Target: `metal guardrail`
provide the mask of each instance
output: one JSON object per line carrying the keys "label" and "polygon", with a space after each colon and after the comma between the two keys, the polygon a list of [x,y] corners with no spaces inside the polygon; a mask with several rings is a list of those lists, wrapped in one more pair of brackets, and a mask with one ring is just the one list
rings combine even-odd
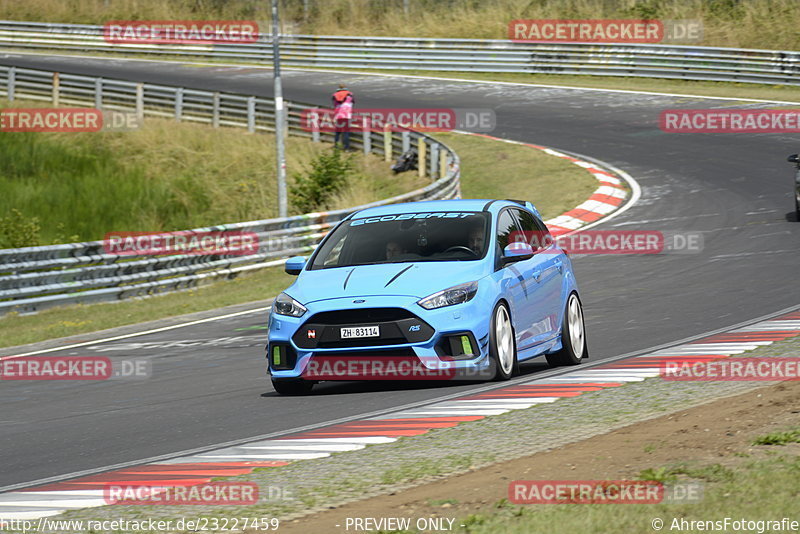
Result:
{"label": "metal guardrail", "polygon": [[[332,68],[351,68],[524,73],[537,74],[592,75],[800,85],[800,52],[672,45],[568,43],[522,43],[505,40],[470,39],[426,39],[414,38],[289,35],[282,38],[281,56],[284,66]],[[180,44],[112,44],[103,39],[103,26],[51,23],[0,21],[0,47],[19,49],[136,54],[226,60],[269,65],[271,56],[269,36],[263,34],[257,43]]]}
{"label": "metal guardrail", "polygon": [[[108,254],[100,241],[0,250],[0,315],[9,311],[32,312],[51,306],[70,303],[106,301],[188,288],[208,278],[233,277],[240,273],[279,264],[284,257],[309,252],[333,225],[355,210],[398,202],[453,198],[460,196],[459,157],[450,148],[430,136],[409,130],[397,132],[365,132],[354,135],[351,144],[367,153],[383,155],[386,160],[415,146],[419,154],[419,174],[434,180],[428,186],[399,196],[352,208],[281,218],[218,225],[187,232],[244,231],[256,233],[259,238],[259,253],[245,256],[202,255],[137,256]],[[21,99],[47,101],[54,105],[89,106],[109,110],[129,110],[141,117],[168,117],[220,126],[244,127],[251,132],[275,130],[274,100],[238,94],[212,92],[162,85],[148,84],[5,66],[0,66],[0,95],[12,100]],[[301,127],[301,112],[314,106],[285,101],[288,114],[286,128],[290,134],[310,137],[315,141],[332,141],[333,133],[307,131]]]}

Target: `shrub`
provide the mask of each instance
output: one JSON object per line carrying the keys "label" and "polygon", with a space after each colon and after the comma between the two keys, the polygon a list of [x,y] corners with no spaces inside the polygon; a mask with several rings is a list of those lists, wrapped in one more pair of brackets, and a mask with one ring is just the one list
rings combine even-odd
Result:
{"label": "shrub", "polygon": [[40,245],[39,241],[40,227],[39,220],[36,216],[28,219],[17,209],[11,209],[10,214],[0,219],[0,248],[16,248]]}
{"label": "shrub", "polygon": [[311,212],[322,208],[329,199],[340,190],[354,170],[353,155],[345,156],[337,147],[330,152],[324,152],[311,161],[311,169],[304,173],[293,173],[293,183],[290,187],[291,201],[295,209],[301,213]]}

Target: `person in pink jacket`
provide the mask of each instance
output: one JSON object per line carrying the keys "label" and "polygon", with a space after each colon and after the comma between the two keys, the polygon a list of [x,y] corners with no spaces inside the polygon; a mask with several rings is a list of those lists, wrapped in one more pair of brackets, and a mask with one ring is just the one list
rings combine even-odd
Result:
{"label": "person in pink jacket", "polygon": [[336,126],[334,142],[335,147],[342,138],[342,146],[345,151],[350,151],[350,127],[349,123],[353,113],[354,97],[351,91],[346,88],[345,84],[339,84],[337,91],[333,93],[332,98],[334,113],[334,119]]}

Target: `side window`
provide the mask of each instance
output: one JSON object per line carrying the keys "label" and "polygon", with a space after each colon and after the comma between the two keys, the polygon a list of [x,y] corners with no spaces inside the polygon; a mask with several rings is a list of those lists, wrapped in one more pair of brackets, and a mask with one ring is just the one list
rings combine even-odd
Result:
{"label": "side window", "polygon": [[498,258],[502,254],[502,250],[509,244],[507,243],[514,241],[520,233],[519,227],[510,209],[506,209],[501,212],[498,217],[497,230]]}
{"label": "side window", "polygon": [[547,247],[552,239],[546,226],[542,221],[531,213],[525,210],[513,209],[514,212],[523,231],[524,239],[520,239],[529,243],[536,251]]}
{"label": "side window", "polygon": [[330,251],[328,255],[323,264],[324,267],[329,267],[338,265],[340,258],[342,249],[344,245],[347,240],[347,235],[346,235],[336,243]]}

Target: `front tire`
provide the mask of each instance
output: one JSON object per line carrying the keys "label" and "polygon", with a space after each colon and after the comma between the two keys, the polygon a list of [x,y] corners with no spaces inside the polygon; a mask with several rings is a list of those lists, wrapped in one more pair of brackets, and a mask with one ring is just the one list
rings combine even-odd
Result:
{"label": "front tire", "polygon": [[313,387],[313,382],[301,379],[272,379],[272,383],[273,387],[278,394],[288,396],[293,396],[302,395],[310,393]]}
{"label": "front tire", "polygon": [[562,366],[577,365],[588,353],[582,307],[580,300],[574,291],[567,299],[562,326],[561,343],[562,341],[562,349],[555,353],[551,354],[546,354],[546,358],[550,366]]}
{"label": "front tire", "polygon": [[490,359],[494,368],[494,380],[509,380],[518,367],[513,327],[511,323],[510,315],[506,304],[501,302],[495,308],[493,312],[490,327]]}

